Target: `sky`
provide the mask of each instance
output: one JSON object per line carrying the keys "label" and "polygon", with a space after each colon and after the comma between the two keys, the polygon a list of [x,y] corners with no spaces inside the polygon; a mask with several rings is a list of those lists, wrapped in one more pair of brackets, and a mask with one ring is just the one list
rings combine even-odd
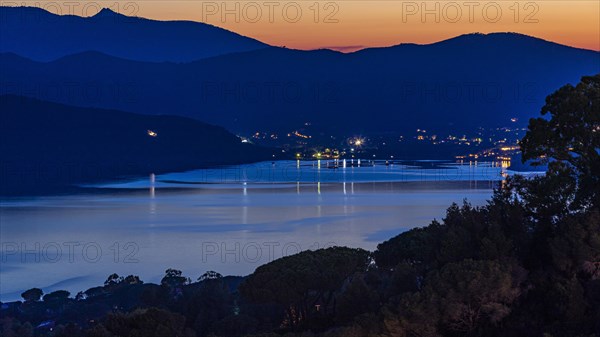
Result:
{"label": "sky", "polygon": [[[189,20],[209,23],[264,42],[273,45],[299,49],[329,48],[344,51],[351,51],[368,47],[388,46],[403,43],[427,44],[468,33],[515,32],[534,36],[566,45],[600,51],[600,1],[595,0],[495,1],[440,1],[360,0],[324,1],[307,0],[279,1],[275,0],[253,1],[220,0],[210,1],[186,0],[100,1],[68,1],[16,1],[20,5],[31,5],[41,7],[55,13],[85,16],[94,15],[100,7],[107,7],[122,14],[162,20]],[[15,4],[10,1],[0,1],[2,5]]]}

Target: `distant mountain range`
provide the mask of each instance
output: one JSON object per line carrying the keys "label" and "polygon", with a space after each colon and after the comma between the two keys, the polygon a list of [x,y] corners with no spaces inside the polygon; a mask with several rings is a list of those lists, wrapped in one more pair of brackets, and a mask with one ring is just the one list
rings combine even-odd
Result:
{"label": "distant mountain range", "polygon": [[538,114],[546,96],[566,83],[575,83],[584,75],[600,73],[600,53],[565,46],[523,35],[508,33],[471,34],[428,45],[403,44],[394,47],[368,49],[349,54],[344,54],[327,50],[302,51],[271,47],[253,51],[225,55],[182,64],[142,62],[113,57],[97,52],[86,52],[68,56],[51,62],[36,62],[11,53],[0,54],[1,92],[29,96],[73,105],[99,107],[148,114],[168,114],[188,116],[238,132],[264,131],[286,133],[302,127],[308,121],[324,134],[345,135],[356,133],[376,133],[399,134],[419,128],[435,130],[442,133],[472,131],[479,127],[507,126],[512,118],[517,118],[523,123]]}
{"label": "distant mountain range", "polygon": [[85,18],[71,15],[59,16],[39,8],[29,7],[0,7],[0,52],[12,52],[37,61],[49,61],[72,54],[88,51],[96,51],[117,57],[150,62],[188,62],[208,57],[260,49],[268,46],[261,42],[208,24],[186,21],[158,21],[135,17],[130,17],[104,9],[94,16]]}
{"label": "distant mountain range", "polygon": [[0,96],[0,187],[0,195],[43,193],[49,191],[56,193],[71,184],[100,181],[122,176],[178,171],[224,164],[233,164],[271,159],[273,150],[244,143],[237,137],[220,127],[210,125],[187,118],[174,116],[148,116],[118,111],[74,107],[17,96]]}
{"label": "distant mountain range", "polygon": [[40,9],[25,7],[0,7],[0,114],[0,194],[55,192],[66,185],[110,179],[115,177],[184,170],[207,166],[265,160],[273,157],[273,150],[246,144],[225,129],[247,134],[258,132],[277,133],[281,136],[308,127],[320,140],[353,135],[383,136],[393,140],[404,133],[414,134],[415,129],[429,129],[443,136],[508,125],[517,118],[523,126],[529,117],[536,116],[547,95],[567,83],[575,83],[584,75],[600,73],[600,53],[566,46],[515,33],[470,34],[428,45],[404,44],[386,48],[373,48],[347,54],[326,50],[302,51],[268,46],[258,41],[206,24],[190,22],[164,22],[128,17],[106,10],[90,18],[54,15]]}
{"label": "distant mountain range", "polygon": [[600,73],[600,52],[578,49],[515,33],[470,34],[427,45],[403,44],[393,47],[368,49],[348,54],[325,50],[303,51],[267,46],[257,41],[205,24],[189,22],[164,22],[128,17],[106,10],[93,17],[58,16],[33,7],[0,8],[2,23],[0,66],[0,93],[22,95],[71,105],[113,109],[146,114],[164,114],[188,116],[241,133],[265,132],[288,133],[309,123],[323,135],[374,134],[400,134],[417,129],[432,129],[440,133],[472,131],[479,127],[506,126],[513,117],[525,124],[528,118],[537,115],[547,95],[566,83],[575,83],[584,75]]}

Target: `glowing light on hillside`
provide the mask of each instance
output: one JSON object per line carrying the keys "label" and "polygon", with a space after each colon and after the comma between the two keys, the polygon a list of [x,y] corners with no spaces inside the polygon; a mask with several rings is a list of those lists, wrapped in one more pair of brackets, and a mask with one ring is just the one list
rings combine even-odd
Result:
{"label": "glowing light on hillside", "polygon": [[360,147],[364,145],[365,145],[365,141],[363,138],[355,137],[356,138],[351,138],[348,140],[348,144],[350,145],[354,145],[356,147]]}

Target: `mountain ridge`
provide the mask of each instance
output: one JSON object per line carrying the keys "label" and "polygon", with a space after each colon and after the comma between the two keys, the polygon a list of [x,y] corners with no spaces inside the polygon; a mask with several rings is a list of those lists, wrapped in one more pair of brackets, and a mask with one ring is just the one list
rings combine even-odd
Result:
{"label": "mountain ridge", "polygon": [[383,49],[406,47],[415,47],[448,44],[454,43],[458,41],[480,41],[486,38],[508,37],[508,36],[524,40],[536,41],[551,44],[562,47],[576,49],[584,51],[600,52],[594,50],[564,45],[556,42],[531,35],[515,32],[508,31],[504,32],[495,32],[487,33],[475,32],[462,34],[430,43],[422,43],[404,42],[387,46],[375,47],[368,47],[353,52],[345,53],[348,54],[360,53],[365,51]]}
{"label": "mountain ridge", "polygon": [[[116,12],[109,8],[103,8],[94,15],[86,17],[70,14],[58,15],[37,7],[16,7],[0,6],[0,17],[15,17],[14,12],[21,15],[21,21],[32,16],[38,19],[45,18],[50,20],[59,19],[73,20],[81,24],[87,22],[106,23],[107,19],[114,19],[113,24],[143,22],[153,25],[159,24],[170,25],[185,25],[187,29],[202,28],[219,32],[225,32],[236,37],[253,41],[258,44],[252,48],[241,48],[220,52],[179,57],[174,56],[158,58],[119,54],[90,45],[89,48],[73,48],[69,51],[54,52],[52,57],[48,56],[41,56],[34,53],[3,48],[0,42],[0,52],[12,51],[36,61],[51,61],[72,54],[89,50],[93,50],[117,57],[147,62],[191,62],[205,58],[218,56],[233,53],[251,51],[271,47],[275,47],[258,40],[208,23],[186,20],[159,20],[135,16],[130,16]],[[418,43],[404,42],[388,46],[376,47],[367,47],[348,53],[342,53],[336,50],[327,48],[319,48],[305,51],[327,50],[335,53],[346,54],[354,54],[366,52],[372,52],[385,49],[398,49],[419,46],[433,46],[461,42],[495,38],[507,36],[514,38],[535,40],[563,47],[596,52],[598,51],[569,46],[537,37],[515,32],[494,32],[488,33],[472,32],[429,43]],[[11,42],[14,48],[15,43]],[[6,27],[10,32],[10,27]]]}
{"label": "mountain ridge", "polygon": [[178,62],[187,62],[212,56],[264,48],[268,46],[262,42],[210,24],[192,21],[161,21],[120,14],[106,8],[89,17],[83,17],[75,15],[58,15],[37,7],[16,7],[0,6],[0,27],[3,33],[0,45],[0,52],[14,52],[37,61],[48,61],[79,52],[95,50],[117,57],[141,61],[161,62],[165,61]]}
{"label": "mountain ridge", "polygon": [[463,39],[468,42],[475,44],[476,40],[468,40],[471,36],[488,37],[517,37],[527,41],[531,41],[564,50],[577,50],[594,55],[600,55],[599,51],[568,46],[533,36],[511,32],[485,33],[471,33],[459,35],[452,38],[425,44],[409,43],[405,43],[384,47],[371,47],[348,53],[344,53],[334,50],[325,48],[308,50],[269,46],[259,49],[213,56],[185,62],[157,61],[142,61],[116,56],[97,50],[86,50],[67,55],[54,59],[45,61],[41,61],[10,51],[0,52],[0,54],[12,54],[20,58],[34,62],[41,63],[50,63],[58,61],[62,61],[87,55],[116,59],[126,61],[148,63],[170,63],[174,64],[189,63],[198,63],[214,59],[227,57],[231,56],[236,57],[240,54],[252,55],[272,51],[291,52],[300,55],[317,54],[345,57],[349,57],[370,52],[399,50],[402,48],[413,48],[440,47],[452,42]]}
{"label": "mountain ridge", "polygon": [[[436,129],[443,133],[506,126],[514,118],[525,120],[537,114],[547,95],[566,83],[576,83],[581,76],[600,73],[600,52],[570,47],[519,33],[472,33],[429,44],[404,44],[383,48],[372,48],[346,54],[326,49],[308,51],[269,46],[193,59],[185,62],[137,60],[93,49],[83,50],[44,63],[20,53],[18,48],[0,56],[3,76],[0,93],[18,94],[71,105],[111,109],[148,114],[168,114],[188,116],[241,133],[270,132],[286,134],[303,127],[308,122],[319,126],[324,133],[340,136],[350,133],[405,133],[418,128]],[[114,16],[119,14],[106,10],[99,16]],[[76,89],[69,88],[67,84],[76,84]],[[48,38],[48,43],[61,43]],[[100,95],[89,95],[96,90]]]}
{"label": "mountain ridge", "polygon": [[274,150],[245,143],[222,127],[209,124],[185,117],[169,115],[145,115],[115,110],[73,106],[13,95],[0,95],[0,155],[2,159],[0,166],[0,195],[35,194],[47,191],[55,192],[73,185],[155,173],[187,170],[218,165],[237,164],[271,159]]}
{"label": "mountain ridge", "polygon": [[[4,80],[14,87],[3,86],[1,93],[20,94],[75,105],[83,105],[149,114],[165,113],[188,116],[238,132],[275,131],[287,134],[307,122],[324,125],[334,133],[387,132],[397,133],[419,128],[437,128],[443,131],[506,126],[513,117],[524,120],[537,114],[547,95],[566,83],[575,83],[582,76],[600,72],[600,53],[563,46],[535,38],[519,37],[516,43],[511,34],[484,36],[480,39],[500,39],[508,41],[499,47],[510,52],[499,53],[497,43],[474,43],[467,48],[461,43],[449,46],[445,44],[391,48],[345,54],[327,50],[305,51],[274,47],[207,58],[187,63],[149,63],[117,58],[99,53],[81,53],[47,63],[37,62],[7,54],[0,56]],[[41,92],[31,92],[31,88],[46,88],[52,83],[92,83],[108,93],[117,84],[129,83],[138,96],[128,101],[106,97],[90,102],[82,95],[75,97],[49,97]],[[375,118],[360,121],[367,111]]]}

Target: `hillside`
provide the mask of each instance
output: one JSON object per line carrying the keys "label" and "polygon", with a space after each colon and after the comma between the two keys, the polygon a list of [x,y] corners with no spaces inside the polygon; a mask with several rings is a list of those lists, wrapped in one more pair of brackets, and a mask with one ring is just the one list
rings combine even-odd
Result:
{"label": "hillside", "polygon": [[139,175],[261,160],[272,157],[270,150],[242,143],[239,138],[222,128],[206,124],[188,118],[172,116],[149,116],[116,111],[68,106],[15,96],[0,96],[0,155],[2,159],[0,194],[35,193],[55,189],[61,189],[70,184],[98,181],[131,175]]}
{"label": "hillside", "polygon": [[471,34],[429,45],[402,45],[386,48],[369,49],[350,54],[343,54],[326,50],[300,51],[273,47],[249,52],[225,55],[184,64],[150,63],[125,60],[94,52],[81,53],[46,63],[31,61],[12,54],[0,54],[0,67],[3,74],[3,93],[20,94],[68,104],[91,106],[152,114],[174,114],[188,116],[238,132],[273,132],[285,134],[302,127],[307,121],[327,135],[378,134],[400,134],[418,129],[431,129],[442,134],[449,132],[473,131],[479,127],[494,128],[510,124],[510,118],[517,118],[524,123],[537,113],[547,94],[565,83],[575,83],[581,76],[600,73],[600,53],[573,48],[519,34],[499,33],[495,34]]}
{"label": "hillside", "polygon": [[48,61],[72,54],[88,51],[96,51],[117,57],[150,62],[186,62],[219,55],[260,49],[268,46],[261,42],[209,24],[187,21],[159,21],[123,15],[106,8],[90,18],[71,15],[56,15],[39,8],[29,7],[0,7],[0,28],[2,35],[0,42],[0,52],[12,52],[39,61]]}

